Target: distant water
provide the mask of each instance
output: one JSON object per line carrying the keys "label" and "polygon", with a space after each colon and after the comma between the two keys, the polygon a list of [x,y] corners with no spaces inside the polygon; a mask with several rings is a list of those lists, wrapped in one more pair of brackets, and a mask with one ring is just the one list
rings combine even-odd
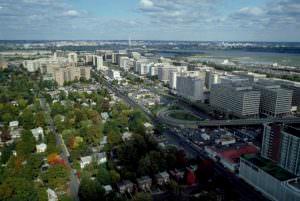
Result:
{"label": "distant water", "polygon": [[295,66],[300,67],[300,51],[292,53],[287,52],[281,53],[283,52],[265,51],[266,52],[261,51],[257,51],[251,50],[252,51],[241,49],[243,50],[210,50],[201,49],[197,50],[162,50],[158,51],[159,55],[164,57],[185,56],[199,55],[199,59],[203,61],[214,61],[218,63],[223,61],[227,59],[234,62],[249,64],[270,64],[277,63],[280,65]]}

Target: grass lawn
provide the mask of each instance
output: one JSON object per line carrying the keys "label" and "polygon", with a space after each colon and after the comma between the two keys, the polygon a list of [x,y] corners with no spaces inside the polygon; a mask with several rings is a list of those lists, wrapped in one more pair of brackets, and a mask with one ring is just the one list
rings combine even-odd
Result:
{"label": "grass lawn", "polygon": [[200,118],[192,114],[191,114],[184,112],[173,112],[175,113],[171,113],[169,116],[175,119],[190,121],[197,121],[201,120]]}

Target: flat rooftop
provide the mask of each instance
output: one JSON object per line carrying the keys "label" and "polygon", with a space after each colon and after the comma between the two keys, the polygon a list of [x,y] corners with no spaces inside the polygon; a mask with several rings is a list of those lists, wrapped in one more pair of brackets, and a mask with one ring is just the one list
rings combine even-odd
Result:
{"label": "flat rooftop", "polygon": [[284,129],[285,132],[300,138],[300,127],[296,126],[298,127],[294,126],[286,126]]}
{"label": "flat rooftop", "polygon": [[298,189],[300,189],[300,179],[298,178],[299,181],[294,180],[291,182],[289,182],[289,184]]}
{"label": "flat rooftop", "polygon": [[264,171],[269,174],[281,181],[285,181],[297,177],[293,174],[276,165],[275,163],[269,160],[257,155],[244,155],[241,157],[245,159],[248,161]]}

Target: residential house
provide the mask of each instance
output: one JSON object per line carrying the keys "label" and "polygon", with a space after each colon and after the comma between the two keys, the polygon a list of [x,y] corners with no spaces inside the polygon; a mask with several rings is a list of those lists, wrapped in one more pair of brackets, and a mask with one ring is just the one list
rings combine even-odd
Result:
{"label": "residential house", "polygon": [[165,172],[161,172],[155,175],[155,178],[158,185],[162,185],[167,184],[170,180],[170,176],[167,172],[163,171]]}
{"label": "residential house", "polygon": [[94,158],[97,163],[98,164],[102,164],[107,162],[107,156],[105,152],[99,152],[101,153],[96,153],[94,154]]}
{"label": "residential house", "polygon": [[143,190],[144,191],[150,190],[152,183],[152,179],[148,176],[143,176],[145,177],[138,178],[137,181],[139,189]]}
{"label": "residential house", "polygon": [[19,121],[13,121],[9,122],[9,127],[11,130],[14,129],[18,128],[19,124]]}
{"label": "residential house", "polygon": [[37,153],[42,153],[46,151],[47,147],[48,146],[44,143],[42,143],[37,145],[36,144],[36,149]]}
{"label": "residential house", "polygon": [[81,169],[82,169],[88,165],[91,164],[92,160],[92,156],[84,156],[86,157],[81,157],[80,160],[80,165]]}
{"label": "residential house", "polygon": [[118,183],[117,185],[118,191],[122,194],[126,193],[126,192],[130,193],[133,192],[134,188],[134,184],[130,181],[129,180],[125,180],[123,181]]}
{"label": "residential house", "polygon": [[42,141],[44,138],[44,133],[43,128],[39,127],[38,128],[32,129],[31,130],[31,131],[33,135],[37,142],[38,141],[41,139]]}

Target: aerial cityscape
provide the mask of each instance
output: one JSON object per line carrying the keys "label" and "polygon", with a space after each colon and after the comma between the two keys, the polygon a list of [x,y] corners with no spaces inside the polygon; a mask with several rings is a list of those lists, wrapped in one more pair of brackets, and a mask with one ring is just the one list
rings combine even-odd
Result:
{"label": "aerial cityscape", "polygon": [[127,0],[121,1],[87,0],[0,0],[0,201],[236,201],[300,201],[300,2],[296,0],[255,0],[251,1],[199,0]]}

